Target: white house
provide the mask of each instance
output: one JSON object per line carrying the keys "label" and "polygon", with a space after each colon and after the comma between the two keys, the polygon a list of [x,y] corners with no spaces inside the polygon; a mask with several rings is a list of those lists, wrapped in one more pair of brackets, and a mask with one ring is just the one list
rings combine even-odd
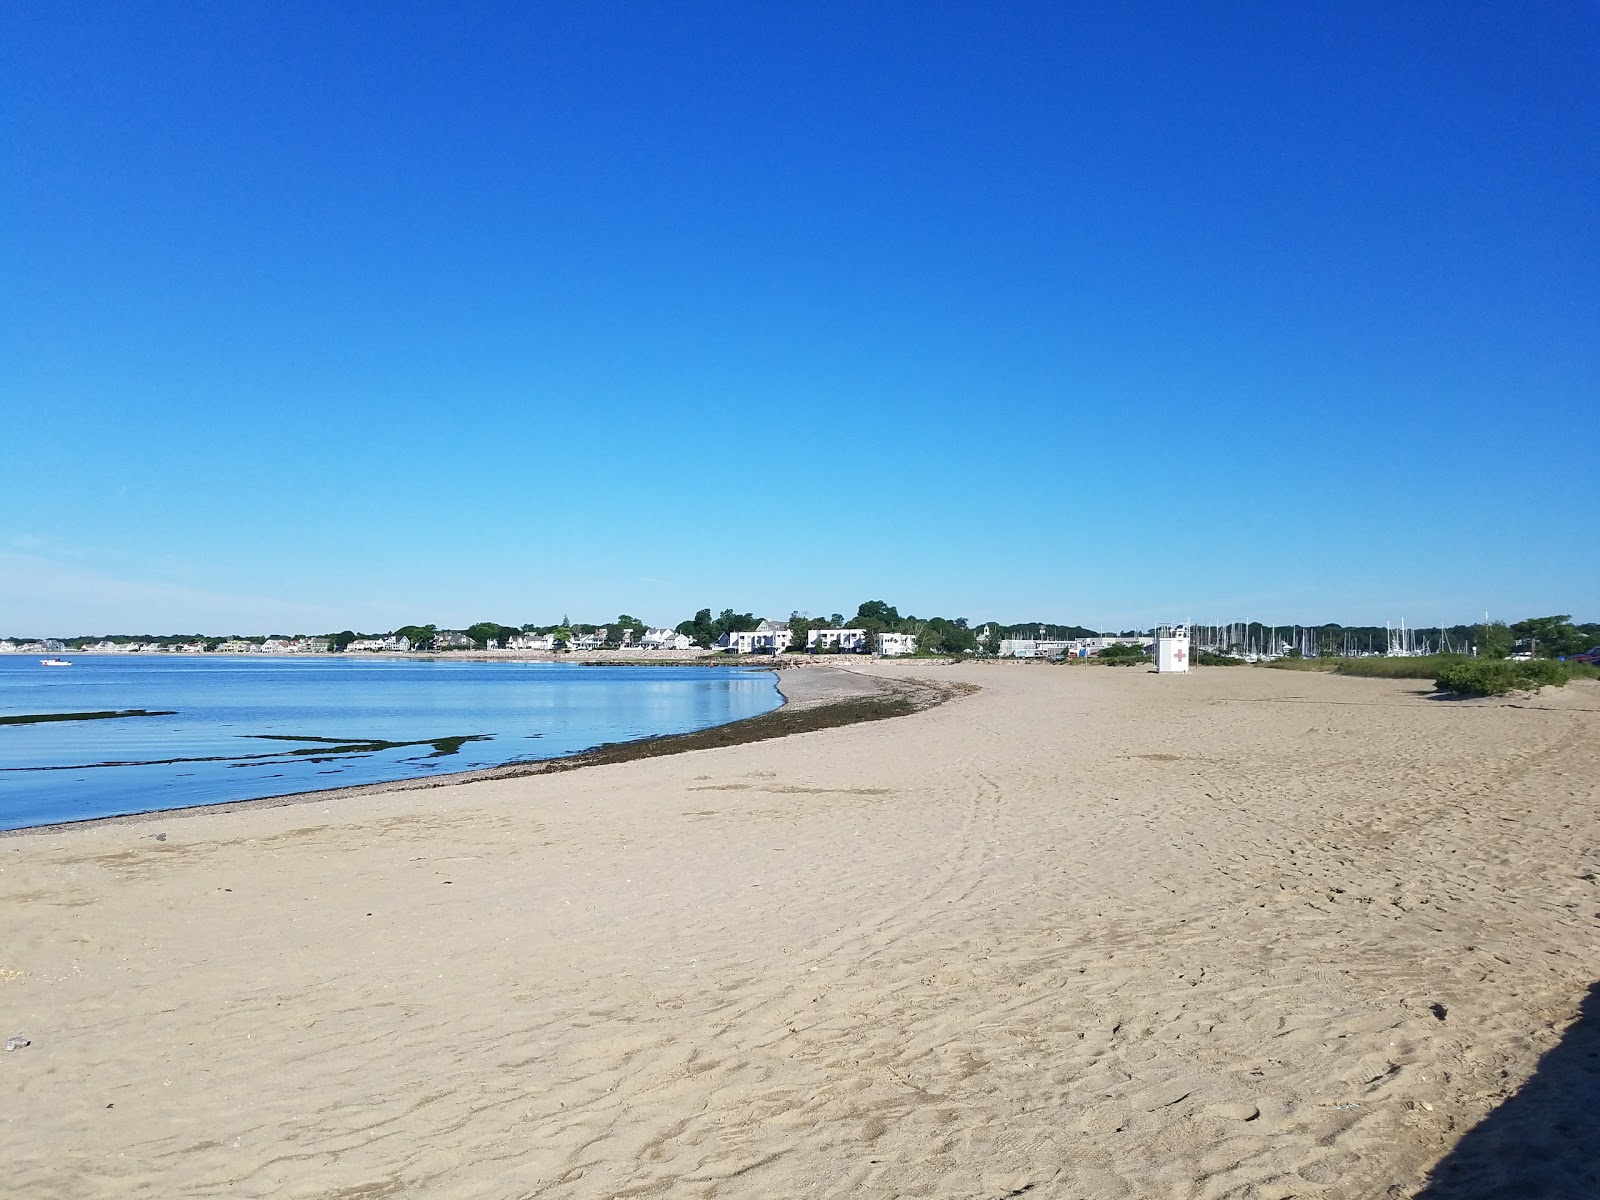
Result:
{"label": "white house", "polygon": [[755,630],[725,633],[717,642],[717,648],[738,653],[781,653],[788,648],[792,635],[786,623],[779,624],[763,618]]}
{"label": "white house", "polygon": [[15,653],[19,650],[16,643],[10,640],[0,640],[0,653]]}
{"label": "white house", "polygon": [[806,651],[830,650],[853,653],[864,652],[868,649],[869,641],[867,631],[859,629],[810,629],[807,633]]}
{"label": "white house", "polygon": [[511,650],[518,651],[537,651],[546,652],[553,651],[555,647],[555,639],[553,634],[539,634],[526,633],[515,635],[508,639],[507,647]]}
{"label": "white house", "polygon": [[914,654],[917,649],[917,635],[902,633],[886,633],[877,634],[877,653],[881,656],[897,656]]}
{"label": "white house", "polygon": [[351,652],[408,652],[411,647],[409,639],[403,636],[388,636],[379,638],[357,639],[349,643],[346,649]]}
{"label": "white house", "polygon": [[639,644],[642,649],[655,650],[686,650],[692,648],[694,644],[692,639],[672,629],[661,628],[648,630],[641,636]]}
{"label": "white house", "polygon": [[579,634],[570,643],[570,649],[581,651],[594,651],[602,648],[608,638],[609,632],[608,627],[601,627],[590,633]]}

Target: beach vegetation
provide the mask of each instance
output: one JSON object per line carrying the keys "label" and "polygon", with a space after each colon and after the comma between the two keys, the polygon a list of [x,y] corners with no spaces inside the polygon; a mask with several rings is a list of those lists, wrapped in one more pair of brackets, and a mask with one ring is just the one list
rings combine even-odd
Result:
{"label": "beach vegetation", "polygon": [[1593,677],[1600,673],[1585,664],[1569,664],[1553,659],[1539,658],[1523,661],[1463,658],[1442,665],[1436,674],[1435,685],[1439,691],[1463,696],[1500,696],[1519,691],[1536,691],[1545,686],[1561,687],[1575,677]]}
{"label": "beach vegetation", "polygon": [[1118,666],[1129,666],[1148,663],[1152,660],[1150,655],[1144,647],[1135,642],[1113,644],[1100,651],[1093,660],[1105,665]]}
{"label": "beach vegetation", "polygon": [[1458,655],[1433,655],[1429,656],[1295,659],[1281,658],[1262,665],[1271,669],[1321,671],[1356,677],[1433,680],[1441,690],[1470,695],[1492,695],[1541,686],[1559,686],[1574,678],[1600,677],[1600,671],[1581,663],[1566,663],[1548,659],[1517,661]]}
{"label": "beach vegetation", "polygon": [[1442,665],[1463,660],[1461,655],[1431,655],[1402,657],[1369,656],[1361,657],[1279,658],[1261,665],[1270,669],[1285,670],[1315,671],[1362,677],[1432,679]]}
{"label": "beach vegetation", "polygon": [[1247,664],[1243,658],[1203,650],[1194,654],[1192,660],[1194,665],[1207,666],[1241,666]]}

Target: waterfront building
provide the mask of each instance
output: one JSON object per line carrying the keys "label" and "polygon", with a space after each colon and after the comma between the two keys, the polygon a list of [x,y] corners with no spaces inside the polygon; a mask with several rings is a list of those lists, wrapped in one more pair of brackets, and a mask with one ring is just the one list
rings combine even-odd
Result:
{"label": "waterfront building", "polygon": [[885,632],[877,635],[876,643],[877,653],[881,656],[900,656],[914,654],[918,648],[916,635],[904,633],[893,633]]}
{"label": "waterfront building", "polygon": [[830,650],[853,653],[864,652],[869,648],[868,631],[860,629],[838,629],[814,628],[808,630],[806,648],[809,653],[821,650]]}
{"label": "waterfront building", "polygon": [[672,629],[660,628],[647,630],[640,638],[640,648],[650,650],[690,650],[694,644],[691,638]]}
{"label": "waterfront building", "polygon": [[755,630],[725,633],[717,642],[717,648],[735,653],[781,653],[789,647],[792,635],[786,623],[780,624],[763,618]]}

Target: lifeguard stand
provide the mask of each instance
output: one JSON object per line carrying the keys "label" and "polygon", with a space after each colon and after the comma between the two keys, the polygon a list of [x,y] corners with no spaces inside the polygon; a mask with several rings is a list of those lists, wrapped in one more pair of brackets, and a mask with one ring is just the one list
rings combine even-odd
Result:
{"label": "lifeguard stand", "polygon": [[1188,673],[1190,664],[1190,638],[1187,624],[1171,626],[1157,637],[1156,667],[1158,673]]}

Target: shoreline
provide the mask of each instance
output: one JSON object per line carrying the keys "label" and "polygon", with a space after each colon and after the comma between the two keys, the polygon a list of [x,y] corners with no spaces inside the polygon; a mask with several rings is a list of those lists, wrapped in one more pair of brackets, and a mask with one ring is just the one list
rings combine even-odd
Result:
{"label": "shoreline", "polygon": [[928,709],[977,690],[973,686],[918,679],[893,680],[835,668],[835,674],[849,676],[851,685],[836,680],[833,688],[808,676],[791,678],[785,690],[784,667],[772,666],[782,704],[769,712],[700,730],[603,743],[569,755],[411,778],[96,817],[0,830],[0,839],[59,833],[97,827],[131,825],[198,815],[295,806],[383,794],[520,778],[769,740],[802,733],[903,716]]}

